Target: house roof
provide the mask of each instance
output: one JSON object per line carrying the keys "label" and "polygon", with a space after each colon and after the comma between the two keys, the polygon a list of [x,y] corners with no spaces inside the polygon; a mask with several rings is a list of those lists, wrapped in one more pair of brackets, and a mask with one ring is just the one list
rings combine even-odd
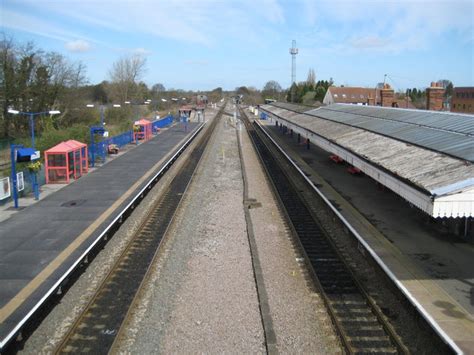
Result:
{"label": "house roof", "polygon": [[339,103],[367,103],[368,97],[375,98],[377,93],[377,97],[381,96],[375,91],[379,91],[375,89],[356,87],[329,87],[328,91],[329,90],[332,95],[334,102]]}
{"label": "house roof", "polygon": [[[329,90],[332,96],[335,103],[361,103],[366,104],[369,97],[373,99],[377,98],[376,104],[379,104],[381,99],[380,90],[375,88],[349,87],[331,87],[327,90]],[[395,93],[393,101],[397,104],[399,108],[417,109],[416,108],[408,97],[408,100],[401,98]]]}

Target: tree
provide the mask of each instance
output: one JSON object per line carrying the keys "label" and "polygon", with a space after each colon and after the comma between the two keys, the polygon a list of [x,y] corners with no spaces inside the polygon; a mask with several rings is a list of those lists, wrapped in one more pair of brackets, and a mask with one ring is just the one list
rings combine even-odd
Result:
{"label": "tree", "polygon": [[94,102],[98,102],[104,104],[108,102],[108,98],[106,90],[106,88],[108,84],[105,80],[99,84],[93,86],[92,91],[92,101]]}
{"label": "tree", "polygon": [[71,92],[85,83],[85,67],[80,63],[71,63],[63,55],[53,52],[44,52],[38,49],[30,42],[23,45],[14,42],[12,38],[3,37],[0,41],[0,92],[3,99],[0,104],[1,105],[3,136],[8,137],[18,133],[28,131],[28,119],[22,116],[12,117],[7,111],[11,107],[21,111],[44,111],[54,109],[60,109],[63,113],[59,116],[50,117],[45,116],[35,125],[39,131],[46,126],[52,126],[57,127],[64,118],[68,107],[74,104],[76,96]]}
{"label": "tree", "polygon": [[219,101],[222,97],[223,95],[223,91],[222,87],[217,87],[210,92],[208,93],[208,97],[211,102],[215,102]]}
{"label": "tree", "polygon": [[280,85],[277,81],[273,80],[269,80],[265,85],[262,91],[262,95],[264,98],[268,98],[280,100],[280,95],[282,91],[282,89]]}
{"label": "tree", "polygon": [[159,83],[152,85],[151,91],[152,95],[156,96],[157,95],[162,92],[165,92],[166,90],[164,85],[160,83]]}
{"label": "tree", "polygon": [[445,90],[445,92],[444,97],[447,98],[451,97],[453,92],[453,84],[450,80],[446,79],[442,79],[437,81],[437,83],[442,85],[442,86]]}
{"label": "tree", "polygon": [[137,82],[145,72],[146,66],[146,58],[139,55],[135,55],[131,56],[125,56],[114,62],[109,74],[111,80],[113,92],[111,93],[115,96],[115,100],[122,103],[129,100],[130,97],[137,93]]}
{"label": "tree", "polygon": [[245,86],[241,86],[241,87],[236,88],[236,90],[235,90],[237,95],[245,95],[243,96],[248,95],[246,96],[250,95],[250,93],[249,89]]}
{"label": "tree", "polygon": [[314,69],[310,68],[308,72],[307,78],[306,82],[313,88],[315,87],[316,81],[316,75]]}

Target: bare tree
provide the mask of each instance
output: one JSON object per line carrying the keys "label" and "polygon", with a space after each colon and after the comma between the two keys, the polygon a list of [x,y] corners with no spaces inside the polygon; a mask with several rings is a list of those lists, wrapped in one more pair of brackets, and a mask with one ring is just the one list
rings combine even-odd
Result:
{"label": "bare tree", "polygon": [[262,96],[265,98],[269,98],[276,99],[280,101],[280,95],[282,91],[282,89],[280,85],[277,81],[273,80],[269,80],[265,85],[262,91]]}
{"label": "bare tree", "polygon": [[314,87],[316,83],[316,75],[314,69],[310,68],[308,72],[307,79],[306,81],[308,85]]}
{"label": "bare tree", "polygon": [[121,58],[114,63],[112,68],[109,73],[111,81],[115,90],[116,98],[122,102],[127,101],[130,97],[139,80],[144,73],[146,68],[146,58],[139,55],[125,56]]}

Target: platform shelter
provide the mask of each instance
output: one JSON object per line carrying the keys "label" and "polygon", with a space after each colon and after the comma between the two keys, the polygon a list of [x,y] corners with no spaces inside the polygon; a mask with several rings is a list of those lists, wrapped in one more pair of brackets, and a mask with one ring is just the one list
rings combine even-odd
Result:
{"label": "platform shelter", "polygon": [[81,142],[74,140],[67,140],[69,141],[62,142],[51,148],[45,151],[45,167],[46,183],[69,183],[71,178],[78,179],[84,174],[88,172],[88,159],[87,145]]}
{"label": "platform shelter", "polygon": [[134,125],[133,133],[134,131],[134,141],[136,142],[140,140],[142,140],[146,141],[152,138],[152,124],[151,122],[143,118],[135,122]]}
{"label": "platform shelter", "polygon": [[189,118],[190,118],[193,108],[192,106],[186,105],[180,108],[178,112],[179,113],[179,117],[185,116]]}

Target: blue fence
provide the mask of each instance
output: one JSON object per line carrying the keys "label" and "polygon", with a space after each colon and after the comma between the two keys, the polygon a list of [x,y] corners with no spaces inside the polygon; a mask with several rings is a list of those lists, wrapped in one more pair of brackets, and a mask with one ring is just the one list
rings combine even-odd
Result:
{"label": "blue fence", "polygon": [[[133,142],[133,130],[130,130],[114,137],[107,138],[100,142],[98,142],[88,146],[89,156],[91,160],[91,152],[94,148],[96,158],[100,157],[104,160],[107,149],[110,144],[116,144],[119,148],[124,146]],[[17,172],[23,171],[24,181],[24,190],[18,193],[21,198],[32,192],[32,181],[30,172],[26,169],[22,169]],[[152,122],[152,129],[153,133],[157,132],[159,128],[163,128],[173,123],[174,119],[173,115],[169,115],[164,118]],[[40,186],[45,184],[45,178],[44,165],[37,174],[39,187]],[[11,197],[1,200],[0,201],[0,206],[11,200]]]}
{"label": "blue fence", "polygon": [[[116,144],[120,148],[124,146],[133,142],[133,130],[131,130],[118,135],[113,137],[107,138],[101,141],[88,146],[89,160],[92,160],[92,152],[94,152],[95,158],[99,157],[104,160],[107,153],[107,149],[110,144]],[[167,117],[152,122],[152,132],[155,133],[161,128],[163,128],[169,125],[173,122],[174,118],[172,115],[165,116]]]}
{"label": "blue fence", "polygon": [[174,118],[172,115],[169,115],[165,117],[165,118],[153,121],[152,124],[152,132],[154,133],[156,132],[158,128],[162,128],[167,126],[171,124],[173,122]]}
{"label": "blue fence", "polygon": [[132,143],[133,139],[133,130],[129,130],[119,135],[113,137],[107,138],[102,141],[89,145],[88,148],[89,160],[92,160],[92,151],[97,159],[98,156],[104,160],[107,149],[110,144],[116,144],[119,148],[128,144]]}

